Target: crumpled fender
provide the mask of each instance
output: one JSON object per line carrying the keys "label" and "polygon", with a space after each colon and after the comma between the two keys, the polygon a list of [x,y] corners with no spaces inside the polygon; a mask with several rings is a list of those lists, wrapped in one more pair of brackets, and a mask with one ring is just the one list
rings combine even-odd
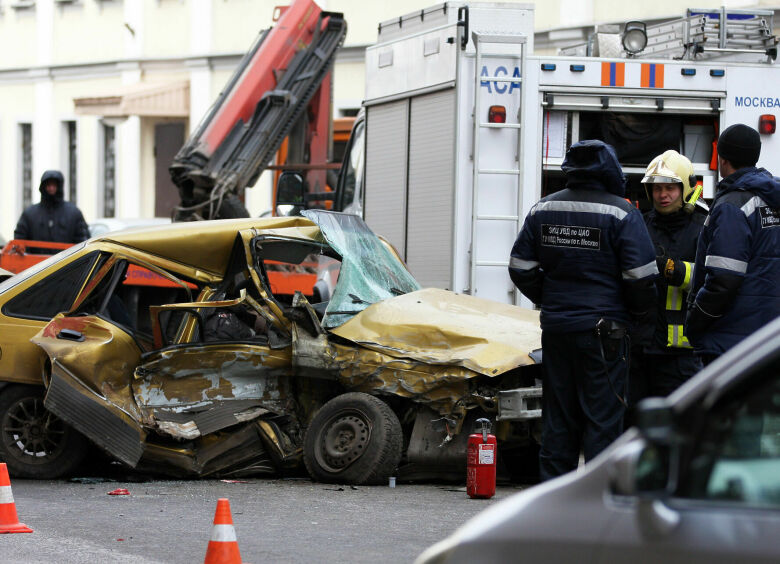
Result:
{"label": "crumpled fender", "polygon": [[368,348],[399,358],[410,358],[425,363],[461,366],[488,376],[495,376],[517,367],[535,363],[528,353],[541,347],[541,331],[539,323],[540,312],[439,289],[428,288],[373,304],[344,324],[330,331],[334,334]]}

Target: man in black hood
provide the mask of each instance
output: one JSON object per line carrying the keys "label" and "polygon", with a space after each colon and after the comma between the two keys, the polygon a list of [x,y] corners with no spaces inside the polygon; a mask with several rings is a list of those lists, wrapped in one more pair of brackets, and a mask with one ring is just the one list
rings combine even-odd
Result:
{"label": "man in black hood", "polygon": [[89,238],[89,230],[81,212],[73,203],[64,201],[64,178],[61,172],[56,170],[48,170],[43,173],[40,184],[41,201],[25,209],[17,224],[14,234],[15,239],[68,243],[79,243]]}
{"label": "man in black hood", "polygon": [[523,294],[541,307],[543,395],[540,471],[543,479],[550,479],[576,469],[581,448],[586,462],[597,455],[622,433],[627,371],[627,330],[631,330],[636,338],[645,334],[644,325],[651,323],[656,294],[654,282],[658,272],[653,243],[639,211],[624,199],[625,179],[614,148],[598,140],[584,140],[571,146],[562,165],[567,181],[565,189],[542,198],[530,211],[511,251],[509,269],[510,277]]}
{"label": "man in black hood", "polygon": [[723,180],[719,184],[698,244],[686,322],[686,332],[695,351],[706,365],[755,331],[780,316],[780,185],[780,181],[765,169],[756,167],[761,151],[761,138],[757,131],[744,124],[733,124],[722,132],[717,144],[719,168]]}

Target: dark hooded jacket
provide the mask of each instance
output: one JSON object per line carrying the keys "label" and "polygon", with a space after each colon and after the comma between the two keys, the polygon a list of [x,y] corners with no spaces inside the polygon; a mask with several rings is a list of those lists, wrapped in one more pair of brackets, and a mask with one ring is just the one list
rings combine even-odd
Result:
{"label": "dark hooded jacket", "polygon": [[686,329],[689,340],[698,354],[720,355],[744,338],[780,315],[780,182],[764,169],[747,167],[738,170],[721,181],[699,241],[692,283]]}
{"label": "dark hooded jacket", "polygon": [[[14,237],[16,239],[69,243],[79,243],[89,238],[89,230],[81,212],[74,204],[64,201],[64,178],[61,172],[54,170],[48,170],[42,175],[39,190],[41,194],[41,202],[30,206],[24,210],[15,228]],[[57,192],[52,196],[46,192],[45,186],[49,180],[54,180],[57,184]]]}
{"label": "dark hooded jacket", "polygon": [[[656,326],[653,342],[645,347],[644,352],[654,354],[693,354],[693,350],[684,332],[684,323],[687,310],[687,298],[691,285],[698,241],[707,213],[705,206],[697,204],[691,214],[681,209],[671,214],[661,214],[654,209],[644,214],[645,222],[658,255],[672,259],[674,264],[674,273],[670,279],[659,275],[656,280],[658,295],[656,307]],[[663,258],[658,268],[663,268]]]}
{"label": "dark hooded jacket", "polygon": [[593,329],[601,318],[627,324],[639,320],[652,326],[651,314],[655,303],[654,280],[658,272],[656,264],[654,247],[640,212],[624,199],[625,179],[613,148],[600,141],[591,140],[578,142],[569,149],[562,167],[567,179],[566,188],[542,199],[531,209],[511,251],[509,271],[512,280],[525,296],[541,307],[541,325],[543,330],[555,333],[583,331]]}

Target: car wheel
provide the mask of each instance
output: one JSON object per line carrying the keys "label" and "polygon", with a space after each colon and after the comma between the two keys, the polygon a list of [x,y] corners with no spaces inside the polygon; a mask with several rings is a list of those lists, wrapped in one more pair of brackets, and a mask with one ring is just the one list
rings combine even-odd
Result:
{"label": "car wheel", "polygon": [[0,390],[0,460],[6,462],[10,473],[15,477],[50,479],[64,475],[73,470],[83,460],[87,451],[88,443],[85,437],[67,425],[59,418],[45,409],[43,401],[43,388],[32,386],[15,385]]}
{"label": "car wheel", "polygon": [[375,397],[364,393],[347,393],[330,400],[317,413],[307,429],[304,440],[304,462],[311,477],[318,481],[354,484],[384,484],[395,470],[401,458],[403,436],[399,420],[387,404]]}

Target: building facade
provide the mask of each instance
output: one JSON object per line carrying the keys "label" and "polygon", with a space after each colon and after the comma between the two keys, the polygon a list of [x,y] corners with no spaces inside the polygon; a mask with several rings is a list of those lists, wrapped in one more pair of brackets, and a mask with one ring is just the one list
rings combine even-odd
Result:
{"label": "building facade", "polygon": [[[0,238],[11,239],[16,221],[24,207],[39,200],[38,183],[44,169],[62,169],[66,179],[66,198],[79,205],[88,221],[100,217],[138,218],[168,215],[179,198],[166,170],[171,160],[217,96],[240,59],[261,30],[271,26],[276,0],[0,0],[0,127]],[[337,57],[334,74],[333,112],[336,117],[355,114],[364,94],[364,48],[375,41],[378,22],[431,5],[421,0],[369,1],[361,0],[318,0],[323,9],[344,12],[349,26],[347,38]],[[602,22],[679,17],[684,10],[679,1],[662,0],[641,4],[603,0],[551,0],[535,4],[538,45],[552,51],[563,43],[582,41],[595,23]],[[270,175],[265,173],[246,195],[248,209],[256,216],[270,208]],[[769,2],[742,2],[724,2],[728,7],[767,6]],[[721,6],[721,1],[696,1],[696,7]]]}

